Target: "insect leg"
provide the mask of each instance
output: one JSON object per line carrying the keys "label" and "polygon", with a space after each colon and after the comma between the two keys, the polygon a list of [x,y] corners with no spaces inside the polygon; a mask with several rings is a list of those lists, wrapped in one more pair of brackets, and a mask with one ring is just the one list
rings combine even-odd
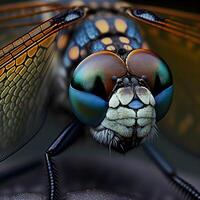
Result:
{"label": "insect leg", "polygon": [[59,189],[57,183],[56,176],[55,165],[53,162],[52,158],[58,155],[71,145],[80,133],[78,130],[80,129],[81,125],[77,120],[75,120],[68,124],[68,125],[53,142],[48,149],[45,154],[45,158],[47,166],[48,177],[49,183],[49,200],[55,200],[59,199]]}
{"label": "insect leg", "polygon": [[200,198],[200,193],[189,183],[177,175],[176,171],[167,160],[163,157],[162,156],[152,144],[146,143],[142,145],[145,151],[154,162],[156,165],[167,178],[181,191],[186,199],[197,200],[199,200]]}

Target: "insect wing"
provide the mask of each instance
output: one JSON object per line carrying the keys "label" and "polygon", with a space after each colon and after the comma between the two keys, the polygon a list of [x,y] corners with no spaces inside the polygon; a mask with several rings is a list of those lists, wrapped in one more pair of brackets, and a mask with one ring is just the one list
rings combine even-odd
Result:
{"label": "insect wing", "polygon": [[67,6],[57,3],[31,2],[21,2],[23,3],[18,3],[1,5],[0,10],[0,46],[7,44],[30,30],[33,27],[40,24],[44,21],[44,16],[46,20],[47,19],[51,18],[51,17],[56,15],[60,11],[66,9]]}
{"label": "insect wing", "polygon": [[53,71],[53,65],[50,64],[53,58],[53,54],[55,51],[54,44],[58,31],[68,27],[84,18],[86,10],[83,8],[78,8],[69,10],[43,23],[32,30],[12,43],[0,49],[0,134],[1,138],[0,145],[0,160],[4,159],[16,151],[31,139],[37,132],[44,121],[46,112],[46,107],[49,95],[49,89],[51,82],[51,75]]}
{"label": "insect wing", "polygon": [[[174,96],[172,105],[168,114],[161,122],[161,133],[163,133],[173,141],[196,155],[200,155],[200,114],[200,86],[199,82],[200,68],[200,48],[199,27],[200,15],[196,14],[183,13],[179,11],[170,11],[170,17],[167,13],[167,9],[161,9],[159,13],[163,13],[162,18],[164,15],[165,22],[167,22],[168,30],[157,27],[150,19],[148,23],[140,23],[143,35],[147,44],[146,48],[149,48],[158,53],[169,65],[173,75],[174,83]],[[173,25],[177,26],[175,30]],[[185,33],[180,35],[181,32]],[[154,17],[157,17],[156,13]]]}

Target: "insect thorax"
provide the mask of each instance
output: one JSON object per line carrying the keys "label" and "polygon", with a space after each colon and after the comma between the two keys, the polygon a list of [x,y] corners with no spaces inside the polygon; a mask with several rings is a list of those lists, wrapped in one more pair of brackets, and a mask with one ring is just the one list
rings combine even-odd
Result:
{"label": "insect thorax", "polygon": [[142,44],[142,39],[138,28],[135,22],[127,17],[120,14],[114,13],[108,10],[103,11],[98,11],[95,13],[89,15],[86,20],[74,28],[69,34],[69,42],[66,49],[64,51],[63,61],[64,65],[67,69],[75,68],[79,63],[81,61],[86,57],[94,53],[99,51],[106,50],[114,52],[123,58],[125,58],[128,54],[128,53],[134,49],[141,48]]}

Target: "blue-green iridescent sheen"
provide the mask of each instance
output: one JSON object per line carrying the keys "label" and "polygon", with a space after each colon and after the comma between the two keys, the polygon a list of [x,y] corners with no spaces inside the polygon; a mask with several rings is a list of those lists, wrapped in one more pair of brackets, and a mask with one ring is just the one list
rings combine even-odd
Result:
{"label": "blue-green iridescent sheen", "polygon": [[169,84],[170,83],[171,85],[171,74],[167,65],[165,64],[167,63],[165,63],[160,60],[161,61],[157,63],[157,67],[158,65],[156,72],[156,76],[159,76],[160,81],[161,85],[165,86]]}
{"label": "blue-green iridescent sheen", "polygon": [[130,53],[127,59],[127,64],[128,70],[131,74],[139,77],[140,78],[144,75],[148,84],[150,88],[153,95],[155,96],[173,84],[172,75],[170,70],[168,66],[163,59],[151,51],[149,50],[142,49],[138,49]]}
{"label": "blue-green iridescent sheen", "polygon": [[156,101],[156,111],[157,121],[161,120],[166,114],[168,111],[172,101],[173,91],[173,81],[171,72],[168,66],[163,59],[156,54],[149,50],[142,49],[138,49],[133,51],[129,54],[129,55],[127,59],[127,64],[128,70],[131,74],[136,76],[140,78],[145,76],[145,81],[146,81]]}
{"label": "blue-green iridescent sheen", "polygon": [[69,91],[69,98],[71,103],[72,109],[77,118],[82,122],[88,125],[95,126],[97,126],[104,118],[108,107],[108,103],[101,98],[97,96],[86,92],[81,91],[74,89],[70,84]]}
{"label": "blue-green iridescent sheen", "polygon": [[[96,77],[97,79],[97,74],[98,76],[101,80],[102,80],[106,79],[103,77],[105,77],[104,68],[100,68],[100,67],[93,68],[93,70],[89,68],[88,66],[83,66],[85,67],[79,67],[77,71],[76,73],[75,71],[75,75],[76,79],[75,77],[76,84],[78,84],[85,89],[85,90],[90,91],[94,88]],[[86,68],[88,67],[88,69]]]}
{"label": "blue-green iridescent sheen", "polygon": [[91,55],[82,61],[74,71],[71,83],[72,87],[80,91],[84,91],[95,95],[104,99],[104,100],[108,100],[110,94],[116,82],[112,80],[113,75],[114,76],[121,77],[125,75],[127,71],[127,70],[123,61],[115,54],[111,52],[106,51],[102,51],[102,52],[95,53]]}
{"label": "blue-green iridescent sheen", "polygon": [[168,111],[172,101],[173,93],[173,86],[171,86],[169,87],[160,93],[155,97],[156,105],[155,110],[156,108],[156,115],[157,121],[161,120],[166,114]]}

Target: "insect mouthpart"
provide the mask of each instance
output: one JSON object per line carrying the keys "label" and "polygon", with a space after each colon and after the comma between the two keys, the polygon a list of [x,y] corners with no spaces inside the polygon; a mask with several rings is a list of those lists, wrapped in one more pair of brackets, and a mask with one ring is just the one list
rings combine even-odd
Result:
{"label": "insect mouthpart", "polygon": [[122,80],[118,81],[118,85],[121,85],[123,81],[123,86],[119,87],[115,87],[115,90],[112,94],[109,101],[109,107],[106,113],[106,115],[101,124],[94,128],[91,128],[91,133],[95,140],[102,144],[113,148],[120,152],[125,152],[129,150],[138,146],[145,139],[153,135],[155,131],[156,115],[155,108],[155,101],[153,96],[149,90],[146,87],[138,85],[133,77],[130,81],[127,77]]}
{"label": "insect mouthpart", "polygon": [[95,129],[91,128],[91,130],[90,130],[93,137],[96,141],[104,145],[109,147],[109,149],[112,148],[121,153],[125,153],[130,150],[136,147],[140,144],[144,137],[138,138],[136,136],[136,132],[133,132],[132,137],[124,137],[119,134],[118,133],[104,127],[104,126],[100,126]]}

